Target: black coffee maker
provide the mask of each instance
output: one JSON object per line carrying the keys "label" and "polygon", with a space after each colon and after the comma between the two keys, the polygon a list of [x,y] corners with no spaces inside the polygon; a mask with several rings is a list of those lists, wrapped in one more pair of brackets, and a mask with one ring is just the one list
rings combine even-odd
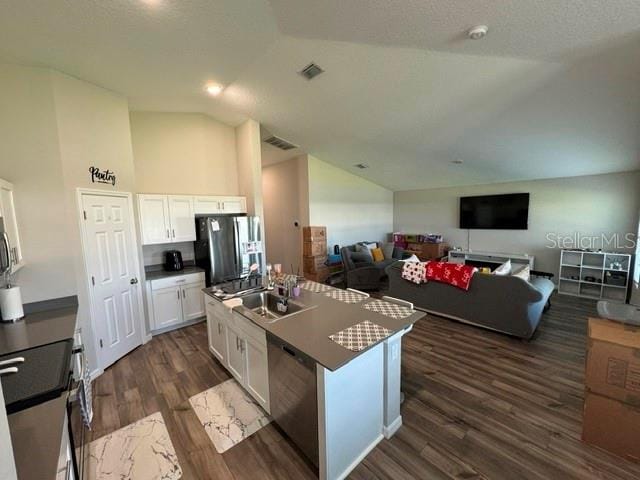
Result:
{"label": "black coffee maker", "polygon": [[170,250],[164,252],[165,257],[164,270],[167,271],[180,271],[184,269],[184,266],[181,252],[177,250]]}

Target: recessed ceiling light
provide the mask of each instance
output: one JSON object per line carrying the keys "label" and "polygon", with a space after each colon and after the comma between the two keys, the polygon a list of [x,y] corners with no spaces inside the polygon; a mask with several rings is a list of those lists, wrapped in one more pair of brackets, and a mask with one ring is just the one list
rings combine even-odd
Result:
{"label": "recessed ceiling light", "polygon": [[470,29],[467,34],[470,39],[474,40],[478,40],[483,38],[487,35],[488,31],[488,27],[485,25],[479,25]]}
{"label": "recessed ceiling light", "polygon": [[222,85],[216,84],[208,84],[205,89],[206,89],[207,93],[212,96],[217,96],[222,92],[224,88]]}

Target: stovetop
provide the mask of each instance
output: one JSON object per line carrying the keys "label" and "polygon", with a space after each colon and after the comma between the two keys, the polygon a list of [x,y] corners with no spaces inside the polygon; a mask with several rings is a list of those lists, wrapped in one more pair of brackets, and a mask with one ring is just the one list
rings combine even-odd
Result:
{"label": "stovetop", "polygon": [[24,362],[7,365],[17,367],[19,372],[6,374],[1,377],[2,387],[7,413],[13,413],[58,397],[68,388],[71,371],[71,357],[73,346],[73,339],[64,340],[11,353],[0,357],[0,361],[12,359],[18,357],[24,357]]}

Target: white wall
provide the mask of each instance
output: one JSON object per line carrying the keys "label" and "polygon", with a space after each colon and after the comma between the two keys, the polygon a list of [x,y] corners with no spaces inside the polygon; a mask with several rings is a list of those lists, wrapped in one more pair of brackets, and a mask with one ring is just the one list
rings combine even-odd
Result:
{"label": "white wall", "polygon": [[306,155],[265,167],[262,171],[263,199],[264,207],[267,261],[273,264],[281,263],[285,271],[290,271],[293,264],[293,271],[303,273],[302,260],[302,226],[307,225],[309,215],[308,198],[305,193],[308,188],[306,184],[307,158]]}
{"label": "white wall", "polygon": [[206,115],[193,113],[131,112],[130,119],[136,177],[136,190],[140,193],[194,194],[237,195],[239,191],[237,165],[235,129],[223,124]]}
{"label": "white wall", "polygon": [[[558,274],[559,249],[548,248],[547,234],[572,235],[578,233],[583,236],[636,233],[638,226],[638,211],[640,204],[640,172],[633,172],[476,186],[394,192],[394,230],[418,233],[426,232],[441,233],[450,245],[482,251],[516,253],[527,253],[536,256],[535,265],[536,269]],[[520,231],[498,230],[462,230],[458,228],[459,196],[530,192],[529,229]],[[468,232],[471,242],[467,245]]]}
{"label": "white wall", "polygon": [[355,175],[324,162],[312,156],[308,156],[309,225],[327,226],[328,241],[330,250],[334,244],[343,246],[366,240],[375,241],[386,241],[393,228],[393,192]]}
{"label": "white wall", "polygon": [[[89,320],[88,297],[86,286],[76,204],[76,187],[85,187],[131,191],[134,187],[134,171],[130,137],[128,106],[125,98],[93,85],[47,69],[1,64],[0,69],[0,157],[0,176],[14,184],[17,218],[26,265],[16,276],[16,283],[21,286],[25,303],[78,294],[79,304],[78,318],[83,329],[89,361],[93,368],[97,365],[95,345]],[[117,181],[116,187],[92,184],[88,169],[93,165],[116,172]]]}
{"label": "white wall", "polygon": [[22,247],[26,265],[16,274],[16,283],[21,286],[23,301],[26,303],[73,295],[77,292],[74,268],[74,258],[77,253],[70,245],[70,238],[67,226],[64,184],[52,83],[52,72],[46,69],[0,64],[0,164],[0,177],[14,184],[16,212]]}
{"label": "white wall", "polygon": [[158,245],[148,245],[143,247],[143,262],[145,266],[160,265],[164,264],[164,252],[168,250],[179,250],[182,254],[183,262],[194,261],[195,258],[194,253],[194,246],[193,242],[182,242],[180,243]]}
{"label": "white wall", "polygon": [[[135,192],[134,169],[129,119],[128,101],[124,97],[94,85],[57,72],[52,72],[53,91],[56,110],[56,116],[66,204],[66,224],[69,234],[69,243],[67,247],[73,252],[73,261],[76,279],[79,307],[78,314],[90,364],[95,367],[97,363],[97,343],[90,320],[90,301],[81,242],[76,192],[78,188],[88,188],[109,191]],[[116,176],[116,186],[92,183],[89,168],[92,166],[113,171]]]}

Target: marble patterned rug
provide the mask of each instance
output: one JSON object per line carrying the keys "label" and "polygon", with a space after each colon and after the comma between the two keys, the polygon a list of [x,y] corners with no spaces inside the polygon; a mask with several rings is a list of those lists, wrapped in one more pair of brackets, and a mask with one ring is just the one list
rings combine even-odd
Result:
{"label": "marble patterned rug", "polygon": [[85,477],[89,480],[121,480],[125,479],[146,480],[176,480],[182,477],[182,471],[161,413],[157,412],[140,420],[91,442],[88,446],[89,453],[87,463],[85,467]]}
{"label": "marble patterned rug", "polygon": [[224,452],[262,428],[271,421],[264,410],[241,388],[233,378],[190,398],[190,402],[196,414],[219,453]]}

